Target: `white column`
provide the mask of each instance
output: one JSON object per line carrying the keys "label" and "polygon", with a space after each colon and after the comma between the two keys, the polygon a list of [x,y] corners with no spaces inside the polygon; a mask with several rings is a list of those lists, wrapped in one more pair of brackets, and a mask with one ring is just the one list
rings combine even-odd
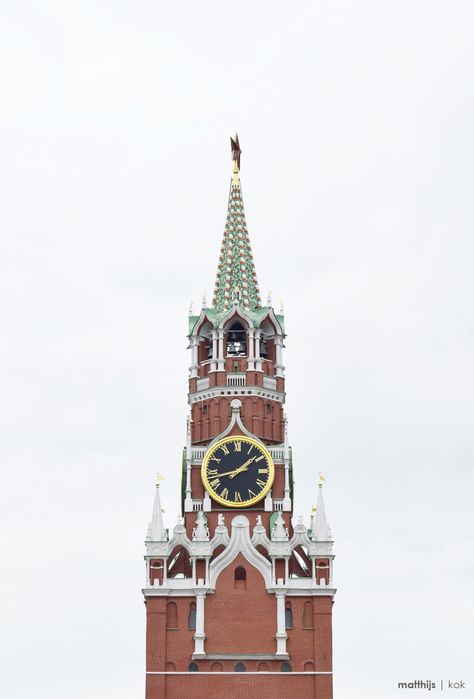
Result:
{"label": "white column", "polygon": [[217,371],[224,371],[225,366],[224,365],[225,358],[224,355],[224,330],[219,328],[218,333],[218,362]]}
{"label": "white column", "polygon": [[191,349],[191,359],[190,374],[190,378],[198,377],[198,370],[199,366],[198,361],[198,356],[199,336],[192,336],[190,341]]}
{"label": "white column", "polygon": [[312,575],[312,579],[314,582],[315,578],[315,557],[313,556],[311,557]]}
{"label": "white column", "polygon": [[146,562],[146,586],[147,588],[151,586],[151,582],[150,567],[150,559],[147,559]]}
{"label": "white column", "polygon": [[283,338],[280,334],[275,336],[276,362],[275,360],[276,376],[279,377],[284,377],[284,367],[282,362],[282,358]]}
{"label": "white column", "polygon": [[204,632],[205,622],[205,598],[206,594],[204,590],[199,588],[204,587],[204,582],[201,578],[198,582],[198,587],[195,591],[196,597],[196,630],[194,635],[195,645],[193,658],[201,658],[205,657],[204,642],[206,637]]}
{"label": "white column", "polygon": [[[287,652],[286,645],[287,635],[285,625],[285,590],[276,590],[277,612],[277,631],[276,636],[277,646],[276,657],[287,659]],[[283,585],[283,582],[280,578],[276,586]]]}
{"label": "white column", "polygon": [[260,355],[260,343],[261,331],[262,330],[258,329],[255,332],[255,357],[256,363],[255,368],[258,372],[262,370],[262,361]]}
{"label": "white column", "polygon": [[285,557],[285,584],[287,583],[289,576],[289,561],[288,557]]}
{"label": "white column", "polygon": [[283,511],[291,511],[290,487],[289,478],[289,463],[290,457],[288,437],[287,428],[287,419],[285,414],[284,417],[284,492]]}
{"label": "white column", "polygon": [[216,330],[212,330],[212,352],[211,371],[216,371],[217,369],[218,346],[218,334]]}
{"label": "white column", "polygon": [[254,370],[255,366],[254,359],[254,329],[249,328],[248,333],[248,370]]}
{"label": "white column", "polygon": [[192,503],[191,475],[192,465],[191,433],[191,419],[189,416],[187,419],[187,429],[186,452],[186,492],[184,506],[185,512],[191,512],[193,508]]}

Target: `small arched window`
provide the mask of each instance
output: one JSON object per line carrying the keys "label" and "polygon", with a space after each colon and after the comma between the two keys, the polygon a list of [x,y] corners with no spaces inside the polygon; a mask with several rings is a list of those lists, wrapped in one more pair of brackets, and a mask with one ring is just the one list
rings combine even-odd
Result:
{"label": "small arched window", "polygon": [[289,629],[293,628],[293,618],[291,606],[292,605],[288,604],[287,605],[285,609],[285,629]]}
{"label": "small arched window", "polygon": [[190,605],[188,619],[188,629],[191,630],[195,630],[196,628],[196,605],[193,601]]}
{"label": "small arched window", "polygon": [[193,662],[189,664],[188,669],[189,672],[197,672],[199,671],[198,664],[194,662]]}
{"label": "small arched window", "polygon": [[178,624],[177,607],[176,603],[172,602],[167,604],[166,617],[166,628],[174,630],[178,628]]}
{"label": "small arched window", "polygon": [[238,566],[234,572],[234,589],[246,589],[246,571],[244,567]]}
{"label": "small arched window", "polygon": [[281,672],[291,672],[292,670],[291,664],[287,662],[283,662],[281,665]]}
{"label": "small arched window", "polygon": [[266,414],[271,414],[272,412],[272,407],[270,403],[268,402],[265,404],[265,408]]}
{"label": "small arched window", "polygon": [[240,662],[235,665],[235,672],[245,672],[246,670],[245,664]]}
{"label": "small arched window", "polygon": [[309,600],[304,603],[303,620],[303,629],[313,629],[313,609],[312,604]]}

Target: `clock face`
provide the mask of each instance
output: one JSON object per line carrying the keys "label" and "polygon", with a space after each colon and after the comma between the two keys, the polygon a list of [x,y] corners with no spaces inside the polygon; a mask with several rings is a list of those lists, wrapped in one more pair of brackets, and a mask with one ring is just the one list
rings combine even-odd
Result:
{"label": "clock face", "polygon": [[254,439],[239,435],[234,435],[220,440],[209,449],[204,458],[201,473],[204,486],[214,500],[227,507],[247,507],[263,499],[273,483],[274,475],[274,467],[272,459],[267,449]]}

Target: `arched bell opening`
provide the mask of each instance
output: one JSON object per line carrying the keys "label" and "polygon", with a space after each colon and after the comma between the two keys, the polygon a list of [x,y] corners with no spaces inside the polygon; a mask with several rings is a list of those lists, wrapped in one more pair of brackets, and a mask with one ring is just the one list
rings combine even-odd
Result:
{"label": "arched bell opening", "polygon": [[260,339],[260,358],[268,360],[271,364],[275,363],[276,358],[275,353],[275,342],[274,338],[276,330],[267,317],[260,327],[261,332]]}
{"label": "arched bell opening", "polygon": [[187,578],[192,576],[192,569],[189,558],[189,553],[184,546],[179,546],[174,548],[168,559],[168,571],[167,569],[168,578]]}
{"label": "arched bell opening", "polygon": [[198,357],[198,361],[200,364],[209,360],[212,359],[213,350],[212,333],[212,326],[210,322],[205,322],[200,329],[199,334]]}
{"label": "arched bell opening", "polygon": [[298,578],[303,577],[311,577],[311,563],[307,554],[303,547],[299,545],[293,549],[289,562],[289,567],[290,577]]}
{"label": "arched bell opening", "polygon": [[243,357],[247,355],[247,331],[240,321],[234,321],[227,327],[226,348],[226,353],[228,357]]}

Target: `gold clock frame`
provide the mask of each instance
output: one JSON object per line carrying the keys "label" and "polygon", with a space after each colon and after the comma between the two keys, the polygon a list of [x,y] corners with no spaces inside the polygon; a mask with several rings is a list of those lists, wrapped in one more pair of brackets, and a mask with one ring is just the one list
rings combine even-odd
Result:
{"label": "gold clock frame", "polygon": [[[201,468],[201,479],[206,490],[214,501],[228,508],[246,508],[262,500],[266,495],[273,485],[275,474],[275,467],[269,450],[259,440],[240,434],[223,437],[213,444],[212,444],[204,456]],[[248,444],[252,444],[264,454],[268,464],[269,470],[269,475],[268,482],[262,490],[256,497],[241,503],[232,502],[221,497],[214,492],[210,486],[206,471],[210,459],[214,452],[223,445],[236,441],[242,441]]]}

